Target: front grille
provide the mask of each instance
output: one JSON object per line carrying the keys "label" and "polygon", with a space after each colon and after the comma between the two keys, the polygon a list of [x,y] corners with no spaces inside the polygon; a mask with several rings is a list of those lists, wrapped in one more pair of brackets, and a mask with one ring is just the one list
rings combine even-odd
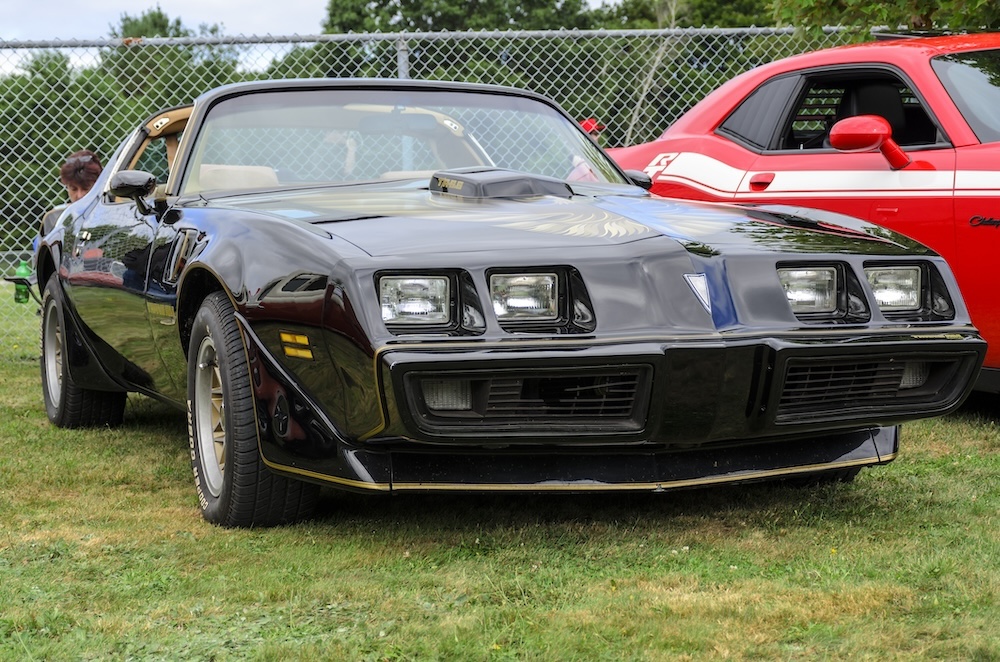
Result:
{"label": "front grille", "polygon": [[[448,429],[451,434],[460,428],[518,433],[564,434],[568,432],[580,434],[633,431],[644,426],[652,370],[647,366],[638,365],[612,368],[570,368],[524,371],[507,371],[411,374],[408,383],[417,388],[409,388],[411,401],[416,405],[418,426],[430,431]],[[428,403],[423,384],[439,384],[442,379],[470,383],[471,408],[438,410]]]}
{"label": "front grille", "polygon": [[577,377],[538,377],[491,379],[485,418],[506,419],[543,419],[550,420],[587,418],[592,419],[626,419],[630,417],[634,408],[639,379],[639,374],[601,375]]}
{"label": "front grille", "polygon": [[[901,388],[906,362],[897,357],[875,356],[832,361],[817,359],[793,359],[788,361],[776,415],[777,422],[800,422],[808,420],[841,418],[874,407],[912,406],[933,397],[938,392],[936,388]],[[940,384],[942,362],[928,361],[927,365],[931,375],[927,385]]]}

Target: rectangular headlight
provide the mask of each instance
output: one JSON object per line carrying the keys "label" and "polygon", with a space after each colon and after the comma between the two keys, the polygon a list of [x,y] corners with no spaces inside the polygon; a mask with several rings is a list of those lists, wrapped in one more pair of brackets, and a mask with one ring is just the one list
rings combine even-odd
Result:
{"label": "rectangular headlight", "polygon": [[868,281],[872,288],[877,304],[882,311],[893,311],[916,310],[921,308],[921,298],[922,285],[921,270],[920,266],[890,267],[865,267],[865,273]]}
{"label": "rectangular headlight", "polygon": [[381,304],[382,318],[387,324],[416,325],[444,325],[450,322],[451,303],[450,298],[450,278],[443,276],[406,275],[408,276],[383,276],[379,278],[379,295]]}
{"label": "rectangular headlight", "polygon": [[794,313],[831,313],[836,311],[838,306],[838,287],[837,268],[831,267],[812,267],[778,268],[778,275],[788,301]]}
{"label": "rectangular headlight", "polygon": [[540,321],[555,320],[559,318],[558,303],[558,276],[552,272],[542,274],[491,274],[490,279],[491,298],[496,315],[500,321]]}

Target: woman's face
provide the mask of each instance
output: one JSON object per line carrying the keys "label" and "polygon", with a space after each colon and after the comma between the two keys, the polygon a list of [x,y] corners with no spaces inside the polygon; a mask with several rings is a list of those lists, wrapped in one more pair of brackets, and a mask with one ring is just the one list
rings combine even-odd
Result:
{"label": "woman's face", "polygon": [[89,189],[83,188],[74,183],[64,185],[71,202],[75,202],[84,196]]}

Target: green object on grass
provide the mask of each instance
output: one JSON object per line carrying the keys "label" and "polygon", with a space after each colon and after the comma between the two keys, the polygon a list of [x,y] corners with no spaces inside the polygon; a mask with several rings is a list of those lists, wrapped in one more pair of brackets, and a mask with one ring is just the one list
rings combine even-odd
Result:
{"label": "green object on grass", "polygon": [[[15,283],[15,302],[22,304],[27,303],[30,297],[29,286],[25,283]],[[30,266],[26,261],[22,260],[14,272],[16,277],[26,279],[30,277],[32,272]]]}

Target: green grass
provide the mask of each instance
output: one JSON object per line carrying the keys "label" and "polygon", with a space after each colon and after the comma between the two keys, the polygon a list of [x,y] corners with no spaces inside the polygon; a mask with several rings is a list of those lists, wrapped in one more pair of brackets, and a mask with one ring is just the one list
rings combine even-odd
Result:
{"label": "green grass", "polygon": [[197,510],[182,414],[145,398],[130,398],[123,428],[80,431],[54,429],[44,416],[33,341],[30,350],[0,356],[0,659],[428,660],[897,659],[907,658],[1000,660],[1000,433],[995,398],[978,397],[954,416],[905,426],[901,454],[896,463],[863,471],[853,484],[804,489],[772,484],[629,496],[370,496],[325,492],[320,515],[309,523],[267,530],[224,530],[204,523]]}
{"label": "green grass", "polygon": [[39,356],[39,318],[37,314],[39,307],[33,299],[26,304],[14,304],[14,285],[0,279],[0,338],[4,339],[0,351],[0,363]]}

